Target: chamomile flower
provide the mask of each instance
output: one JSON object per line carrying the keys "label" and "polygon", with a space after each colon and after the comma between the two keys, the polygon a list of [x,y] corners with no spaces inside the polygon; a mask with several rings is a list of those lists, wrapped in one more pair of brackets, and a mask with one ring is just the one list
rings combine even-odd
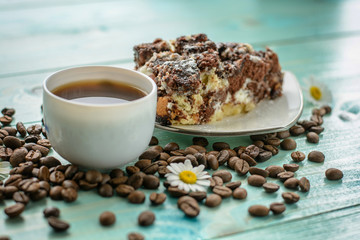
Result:
{"label": "chamomile flower", "polygon": [[193,167],[190,160],[186,159],[184,163],[173,163],[166,167],[172,172],[166,174],[165,176],[170,185],[178,188],[187,192],[191,191],[195,192],[196,191],[206,191],[206,187],[210,186],[210,182],[209,180],[210,176],[204,169],[204,165],[200,165],[196,167]]}
{"label": "chamomile flower", "polygon": [[6,161],[0,161],[0,180],[2,180],[6,178],[7,178],[8,174],[9,176],[10,168],[10,163]]}
{"label": "chamomile flower", "polygon": [[310,78],[304,80],[305,84],[304,93],[305,91],[305,99],[312,103],[313,105],[317,106],[321,106],[331,104],[332,100],[332,95],[329,89],[326,85],[321,82],[317,81],[313,76],[308,77]]}

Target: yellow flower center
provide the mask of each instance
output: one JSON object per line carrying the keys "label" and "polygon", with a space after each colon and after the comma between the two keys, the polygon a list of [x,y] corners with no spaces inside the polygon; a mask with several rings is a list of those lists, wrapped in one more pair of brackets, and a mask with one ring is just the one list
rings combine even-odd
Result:
{"label": "yellow flower center", "polygon": [[187,170],[182,171],[179,175],[180,181],[181,179],[184,183],[191,184],[195,184],[197,180],[197,178],[196,174],[191,171]]}
{"label": "yellow flower center", "polygon": [[320,100],[322,97],[322,93],[320,88],[316,86],[311,86],[310,89],[310,93],[312,97],[316,100]]}

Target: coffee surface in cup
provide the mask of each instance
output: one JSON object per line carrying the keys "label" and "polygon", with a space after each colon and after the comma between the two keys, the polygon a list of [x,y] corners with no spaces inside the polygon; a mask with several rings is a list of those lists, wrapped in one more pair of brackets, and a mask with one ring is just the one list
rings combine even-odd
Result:
{"label": "coffee surface in cup", "polygon": [[106,79],[99,79],[95,80],[83,80],[62,85],[51,91],[58,96],[75,102],[95,104],[110,104],[123,103],[135,100],[143,97],[147,94],[145,92],[134,86],[128,84]]}

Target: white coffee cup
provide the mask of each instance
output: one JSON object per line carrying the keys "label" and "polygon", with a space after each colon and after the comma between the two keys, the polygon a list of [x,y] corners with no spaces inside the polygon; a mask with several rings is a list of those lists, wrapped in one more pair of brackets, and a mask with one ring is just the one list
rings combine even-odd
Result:
{"label": "white coffee cup", "polygon": [[[131,70],[117,67],[99,66],[86,66],[71,68],[59,71],[46,78],[43,84],[43,109],[45,126],[47,135],[55,151],[65,159],[74,164],[89,168],[108,169],[122,166],[135,160],[147,147],[153,133],[155,120],[156,109],[157,87],[153,80],[144,74]],[[76,102],[59,97],[52,93],[55,88],[73,82],[92,79],[107,79],[127,84],[139,88],[145,92],[146,96],[135,100],[124,103],[110,104],[92,104]]]}

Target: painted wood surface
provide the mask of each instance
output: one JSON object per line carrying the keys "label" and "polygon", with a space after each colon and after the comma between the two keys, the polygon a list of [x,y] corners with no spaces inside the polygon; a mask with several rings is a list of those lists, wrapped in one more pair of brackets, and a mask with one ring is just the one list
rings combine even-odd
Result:
{"label": "painted wood surface", "polygon": [[[201,215],[195,219],[188,219],[176,208],[176,199],[169,198],[163,206],[151,208],[148,198],[144,205],[132,205],[117,196],[107,200],[97,195],[95,191],[81,192],[77,201],[70,204],[47,199],[37,203],[31,203],[20,219],[7,219],[4,213],[0,211],[0,235],[7,234],[13,239],[125,239],[129,231],[140,231],[149,239],[349,239],[355,239],[359,236],[360,218],[360,119],[360,68],[360,33],[359,18],[360,2],[356,1],[178,1],[40,1],[0,1],[0,107],[15,107],[17,111],[14,122],[22,121],[28,124],[41,121],[41,83],[46,76],[55,71],[70,66],[96,64],[132,67],[132,45],[152,41],[155,37],[172,38],[185,34],[204,32],[214,41],[237,41],[253,43],[257,49],[269,46],[278,52],[283,69],[291,71],[297,76],[301,84],[305,86],[303,79],[313,75],[330,88],[334,97],[332,114],[324,119],[325,130],[318,145],[307,144],[304,136],[296,137],[298,149],[306,153],[316,149],[324,152],[326,160],[322,165],[304,161],[296,177],[307,176],[311,182],[311,190],[308,194],[300,193],[301,201],[294,205],[289,205],[285,214],[258,219],[250,217],[246,211],[249,206],[255,204],[268,204],[281,200],[282,187],[278,193],[270,195],[257,188],[248,186],[244,178],[234,175],[234,179],[239,179],[248,192],[248,200],[242,201],[227,198],[219,208],[211,209],[201,206]],[[45,205],[61,207],[62,217],[71,223],[71,229],[65,234],[55,234],[48,226],[41,213]],[[154,135],[158,137],[161,145],[174,140],[182,147],[189,145],[193,137],[155,130]],[[136,219],[140,212],[149,208],[155,212],[157,220],[154,226],[143,228],[137,226]],[[97,220],[100,213],[106,210],[114,211],[118,217],[115,226],[108,228],[101,227]],[[343,169],[344,177],[341,182],[330,182],[324,178],[324,172],[329,166]],[[257,166],[264,168],[269,165],[279,165],[290,162],[290,152],[282,151],[278,155]],[[250,144],[249,137],[230,137],[226,138],[209,138],[210,142],[227,141],[232,147]],[[310,115],[312,106],[306,102],[302,118],[306,120]],[[354,120],[346,121],[339,117],[345,114],[352,116]],[[12,201],[6,201],[0,204],[1,210]],[[162,186],[157,192],[165,191]],[[151,191],[145,191],[148,197]]]}

